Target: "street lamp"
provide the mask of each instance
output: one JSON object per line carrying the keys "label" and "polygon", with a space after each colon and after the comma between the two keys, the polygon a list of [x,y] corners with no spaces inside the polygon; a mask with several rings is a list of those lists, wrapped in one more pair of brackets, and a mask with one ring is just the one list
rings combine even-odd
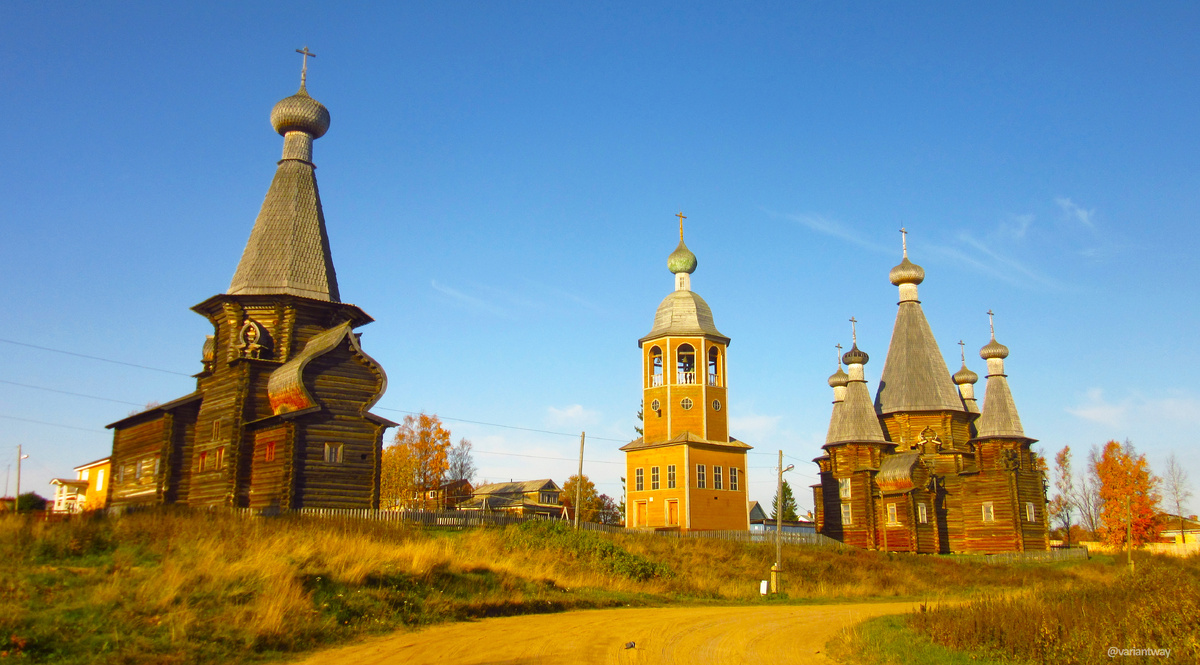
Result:
{"label": "street lamp", "polygon": [[783,452],[779,449],[779,458],[776,503],[776,561],[771,570],[771,590],[774,595],[780,593],[780,578],[782,571],[781,561],[782,555],[782,518],[784,507],[784,499],[782,495],[783,479],[783,473],[793,470],[794,465],[789,465],[784,469],[783,464]]}

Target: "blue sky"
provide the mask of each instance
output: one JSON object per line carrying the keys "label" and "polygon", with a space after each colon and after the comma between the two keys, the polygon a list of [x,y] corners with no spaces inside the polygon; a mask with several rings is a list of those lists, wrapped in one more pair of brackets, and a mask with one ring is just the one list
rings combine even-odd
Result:
{"label": "blue sky", "polygon": [[[799,3],[410,3],[342,6],[290,3],[9,3],[0,8],[0,81],[10,118],[0,143],[0,278],[5,284],[0,336],[0,450],[28,449],[23,486],[49,494],[48,480],[109,452],[106,425],[142,405],[190,393],[208,324],[188,308],[227,287],[283,147],[267,121],[271,106],[298,86],[301,45],[313,49],[308,90],[331,110],[332,128],[315,146],[318,177],[343,298],[374,315],[362,343],[390,374],[381,415],[423,410],[446,416],[454,436],[472,439],[483,479],[555,477],[573,474],[580,430],[588,431],[588,473],[611,495],[620,492],[620,444],[632,437],[640,393],[638,338],[648,332],[656,306],[673,287],[665,265],[683,210],[689,247],[700,257],[692,287],[712,305],[719,329],[731,338],[729,411],[733,434],[756,447],[750,460],[751,498],[771,500],[773,454],[780,448],[798,468],[790,477],[804,508],[829,417],[835,344],[848,345],[854,315],[873,391],[885,359],[898,297],[886,274],[900,258],[900,226],[909,229],[910,256],[927,271],[920,299],[952,371],[964,339],[969,367],[983,375],[988,309],[996,311],[997,338],[1011,349],[1006,371],[1027,432],[1044,453],[1131,438],[1159,471],[1173,450],[1200,486],[1200,454],[1192,434],[1197,417],[1197,214],[1200,209],[1199,8],[1192,4],[1008,3],[997,6]],[[167,370],[155,371],[19,346],[12,341]],[[462,421],[562,432],[547,434]]]}

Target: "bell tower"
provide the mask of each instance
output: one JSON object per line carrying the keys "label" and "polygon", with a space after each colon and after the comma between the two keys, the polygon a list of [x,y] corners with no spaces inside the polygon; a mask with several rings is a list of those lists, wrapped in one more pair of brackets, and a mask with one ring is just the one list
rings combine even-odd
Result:
{"label": "bell tower", "polygon": [[731,339],[717,331],[709,305],[691,289],[690,277],[699,263],[683,240],[683,213],[679,213],[680,241],[668,258],[668,268],[674,275],[674,290],[659,304],[651,332],[637,341],[642,352],[644,437],[625,446],[628,471],[627,526],[692,529],[748,529],[748,511],[745,452],[750,447],[728,435],[726,353]]}

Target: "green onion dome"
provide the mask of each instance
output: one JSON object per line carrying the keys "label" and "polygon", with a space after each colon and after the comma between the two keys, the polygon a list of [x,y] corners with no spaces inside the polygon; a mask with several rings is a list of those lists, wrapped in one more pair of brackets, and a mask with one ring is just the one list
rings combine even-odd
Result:
{"label": "green onion dome", "polygon": [[668,256],[668,267],[671,272],[676,274],[681,273],[686,273],[691,274],[696,270],[698,263],[696,256],[689,250],[681,238],[678,247]]}

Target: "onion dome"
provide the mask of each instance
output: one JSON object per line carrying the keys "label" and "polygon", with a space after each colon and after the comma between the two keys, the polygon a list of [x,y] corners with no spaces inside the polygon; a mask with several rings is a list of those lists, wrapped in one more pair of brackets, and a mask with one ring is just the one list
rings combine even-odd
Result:
{"label": "onion dome", "polygon": [[869,358],[868,354],[860,350],[855,343],[852,347],[852,349],[844,354],[842,360],[845,364],[850,365],[857,364],[864,365],[868,362]]}
{"label": "onion dome", "polygon": [[980,353],[980,358],[987,360],[995,358],[1001,359],[1006,358],[1009,354],[1009,349],[1005,346],[997,342],[994,336],[988,344],[981,348]]}
{"label": "onion dome", "polygon": [[683,273],[691,274],[696,270],[698,263],[696,256],[688,249],[681,236],[680,242],[677,247],[668,257],[668,267],[671,272],[676,274]]}
{"label": "onion dome", "polygon": [[960,370],[953,375],[952,377],[956,385],[971,384],[975,384],[979,378],[977,374],[966,367],[965,362],[964,362]]}
{"label": "onion dome", "polygon": [[849,381],[849,375],[839,366],[838,371],[831,375],[828,380],[828,385],[832,388],[845,387]]}
{"label": "onion dome", "polygon": [[325,106],[310,97],[302,83],[298,93],[280,100],[272,110],[270,118],[273,127],[281,136],[293,131],[304,132],[317,139],[325,134],[330,125],[330,115]]}
{"label": "onion dome", "polygon": [[919,284],[925,279],[925,272],[923,268],[918,265],[913,263],[905,255],[900,264],[892,268],[889,274],[889,279],[892,284],[898,286],[902,284]]}

